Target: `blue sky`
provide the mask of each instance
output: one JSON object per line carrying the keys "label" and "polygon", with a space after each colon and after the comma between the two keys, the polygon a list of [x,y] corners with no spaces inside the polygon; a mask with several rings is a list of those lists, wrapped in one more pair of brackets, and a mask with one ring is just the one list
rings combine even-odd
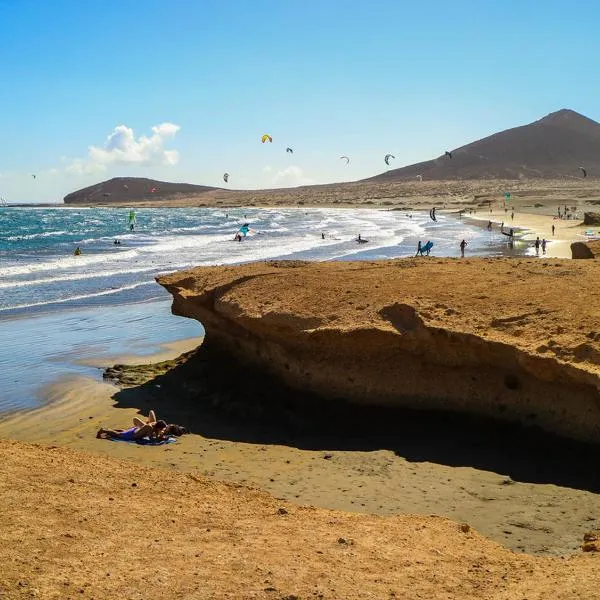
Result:
{"label": "blue sky", "polygon": [[[0,47],[0,195],[10,201],[58,201],[68,192],[114,176],[139,176],[223,186],[222,174],[229,171],[231,188],[254,188],[354,180],[385,171],[384,154],[394,154],[393,168],[427,159],[497,131],[530,122],[561,108],[571,108],[600,121],[598,63],[600,55],[600,3],[517,0],[398,1],[301,0],[0,0],[2,40]],[[259,143],[265,131],[273,136],[272,145]],[[338,157],[344,154],[352,158],[348,168]]]}

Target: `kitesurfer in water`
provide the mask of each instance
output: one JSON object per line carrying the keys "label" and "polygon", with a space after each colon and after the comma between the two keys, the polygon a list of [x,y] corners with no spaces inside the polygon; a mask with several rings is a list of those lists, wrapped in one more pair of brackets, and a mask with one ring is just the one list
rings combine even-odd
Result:
{"label": "kitesurfer in water", "polygon": [[365,243],[366,243],[369,241],[362,238],[360,233],[359,233],[356,241],[360,244]]}
{"label": "kitesurfer in water", "polygon": [[322,239],[324,240],[325,238],[325,234],[323,231],[321,234]]}
{"label": "kitesurfer in water", "polygon": [[74,252],[74,255],[77,256],[81,255],[81,250],[79,246],[77,246]]}

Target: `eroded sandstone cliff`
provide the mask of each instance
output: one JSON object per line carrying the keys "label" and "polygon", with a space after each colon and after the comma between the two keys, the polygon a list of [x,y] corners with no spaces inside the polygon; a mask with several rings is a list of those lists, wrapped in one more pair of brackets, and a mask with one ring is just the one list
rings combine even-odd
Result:
{"label": "eroded sandstone cliff", "polygon": [[206,344],[220,347],[234,359],[270,372],[294,387],[317,392],[322,398],[342,398],[351,402],[475,413],[531,424],[581,440],[600,442],[600,270],[596,261],[485,259],[407,259],[377,262],[306,263],[285,261],[237,266],[199,268],[162,277],[158,281],[174,295],[173,312],[200,320],[206,329]]}

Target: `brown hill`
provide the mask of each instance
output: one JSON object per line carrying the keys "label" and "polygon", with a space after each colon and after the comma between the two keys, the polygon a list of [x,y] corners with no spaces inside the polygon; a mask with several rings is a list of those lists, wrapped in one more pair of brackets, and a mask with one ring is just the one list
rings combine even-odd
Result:
{"label": "brown hill", "polygon": [[64,199],[65,204],[90,203],[120,203],[137,202],[147,200],[158,200],[182,198],[193,195],[193,196],[217,189],[213,187],[183,183],[170,183],[146,178],[124,177],[117,177],[68,194]]}
{"label": "brown hill", "polygon": [[445,154],[435,159],[386,172],[366,180],[375,182],[415,180],[420,174],[424,180],[483,179],[572,178],[584,178],[579,166],[585,169],[588,177],[600,177],[600,124],[572,110],[562,109],[530,124],[506,130],[450,151],[452,158]]}

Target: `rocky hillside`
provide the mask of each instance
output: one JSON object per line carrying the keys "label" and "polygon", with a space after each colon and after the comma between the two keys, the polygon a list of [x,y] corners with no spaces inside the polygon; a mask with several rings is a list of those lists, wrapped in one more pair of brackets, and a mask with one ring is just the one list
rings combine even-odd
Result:
{"label": "rocky hillside", "polygon": [[434,180],[477,179],[584,178],[584,173],[579,167],[585,168],[587,177],[600,177],[600,124],[572,110],[565,109],[552,113],[533,123],[500,132],[456,149],[448,149],[451,156],[444,154],[435,159],[388,171],[365,181],[394,181],[416,179],[421,176],[423,181]]}
{"label": "rocky hillside", "polygon": [[235,359],[275,375],[294,387],[313,391],[325,398],[342,398],[355,403],[398,406],[480,414],[536,426],[580,440],[600,442],[600,272],[596,261],[481,259],[405,259],[396,261],[321,263],[284,262],[251,264],[232,267],[207,267],[163,276],[158,280],[174,297],[173,312],[200,320],[206,328],[206,345],[215,344]]}
{"label": "rocky hillside", "polygon": [[133,203],[143,201],[155,201],[179,199],[184,199],[191,196],[195,197],[206,192],[217,189],[212,187],[182,183],[170,183],[145,178],[123,177],[117,177],[71,193],[64,197],[65,204],[94,204]]}

